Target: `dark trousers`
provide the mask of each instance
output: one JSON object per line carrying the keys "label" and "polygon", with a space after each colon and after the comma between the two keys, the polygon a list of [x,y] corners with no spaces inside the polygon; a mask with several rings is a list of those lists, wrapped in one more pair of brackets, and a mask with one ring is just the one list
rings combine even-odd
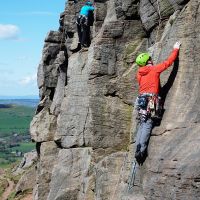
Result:
{"label": "dark trousers", "polygon": [[82,24],[77,24],[78,35],[79,39],[79,43],[80,43],[85,46],[89,47],[91,42],[90,37],[90,26],[84,24],[80,25]]}

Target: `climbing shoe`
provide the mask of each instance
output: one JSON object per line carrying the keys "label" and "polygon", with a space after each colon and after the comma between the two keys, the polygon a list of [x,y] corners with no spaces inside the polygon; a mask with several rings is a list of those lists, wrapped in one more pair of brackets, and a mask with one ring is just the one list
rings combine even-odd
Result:
{"label": "climbing shoe", "polygon": [[136,152],[135,154],[135,158],[138,164],[141,165],[142,165],[143,161],[142,157],[141,152]]}
{"label": "climbing shoe", "polygon": [[135,158],[139,165],[140,165],[141,156],[141,152],[140,151],[141,146],[139,143],[136,148],[135,157]]}
{"label": "climbing shoe", "polygon": [[147,156],[147,152],[146,148],[145,150],[141,152],[141,144],[138,144],[136,148],[135,157],[136,160],[139,165],[142,165],[144,162]]}

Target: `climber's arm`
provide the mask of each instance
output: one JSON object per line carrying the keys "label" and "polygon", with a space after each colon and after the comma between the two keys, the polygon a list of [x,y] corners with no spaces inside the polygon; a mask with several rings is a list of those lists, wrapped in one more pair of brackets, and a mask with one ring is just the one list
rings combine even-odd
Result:
{"label": "climber's arm", "polygon": [[168,58],[168,59],[163,62],[159,64],[154,66],[154,69],[159,73],[163,72],[165,70],[172,65],[172,64],[175,60],[177,58],[180,46],[180,44],[182,43],[179,42],[175,43],[174,48],[174,49]]}

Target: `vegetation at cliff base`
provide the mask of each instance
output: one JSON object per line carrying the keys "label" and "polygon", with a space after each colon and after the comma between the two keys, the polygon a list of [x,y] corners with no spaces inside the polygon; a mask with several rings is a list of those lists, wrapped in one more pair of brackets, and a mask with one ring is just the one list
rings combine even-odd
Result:
{"label": "vegetation at cliff base", "polygon": [[0,100],[0,167],[3,168],[7,167],[11,163],[15,162],[17,160],[21,159],[24,153],[28,152],[35,148],[35,144],[31,142],[31,140],[29,130],[30,123],[34,115],[35,109],[34,107],[30,106],[26,106],[14,104],[3,104]]}
{"label": "vegetation at cliff base", "polygon": [[19,134],[27,134],[29,127],[29,125],[34,113],[34,109],[30,107],[21,106],[13,105],[6,105],[9,107],[3,108],[0,107],[0,136],[2,137],[6,137],[17,132]]}

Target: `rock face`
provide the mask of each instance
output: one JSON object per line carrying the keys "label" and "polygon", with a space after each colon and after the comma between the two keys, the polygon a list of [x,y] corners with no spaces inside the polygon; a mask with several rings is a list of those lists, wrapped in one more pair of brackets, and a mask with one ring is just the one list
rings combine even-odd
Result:
{"label": "rock face", "polygon": [[19,176],[21,176],[15,187],[15,190],[16,194],[20,194],[28,190],[33,190],[36,184],[36,163],[38,158],[37,156],[37,152],[35,151],[30,151],[32,152],[25,153],[23,158],[20,164],[12,171],[12,175],[16,177]]}
{"label": "rock face", "polygon": [[[196,200],[200,198],[200,148],[199,144],[200,118],[200,64],[199,50],[200,46],[200,0],[102,0],[94,1],[96,9],[94,26],[91,27],[92,41],[88,51],[80,51],[73,54],[68,50],[78,43],[75,20],[84,1],[79,0],[76,2],[68,0],[65,7],[65,11],[60,15],[60,26],[58,31],[50,31],[46,37],[43,52],[43,56],[38,69],[38,84],[41,100],[38,106],[37,112],[31,123],[31,132],[32,138],[37,144],[37,149],[39,156],[37,171],[37,183],[35,187],[34,200],[62,200],[66,199],[81,200],[104,200],[109,199],[136,200],[185,199]],[[165,111],[161,124],[153,129],[148,151],[148,157],[143,166],[137,169],[135,187],[131,190],[127,191],[134,151],[134,139],[136,130],[135,115],[133,111],[133,102],[137,95],[137,83],[135,77],[137,66],[133,64],[136,57],[141,51],[150,51],[156,64],[167,58],[174,44],[178,39],[182,42],[179,58],[171,68],[163,73],[161,77],[163,87],[161,93],[165,103]]]}
{"label": "rock face", "polygon": [[13,169],[12,174],[15,176],[22,174],[28,169],[32,167],[36,162],[38,158],[37,157],[37,153],[34,149],[33,151],[26,153],[24,155],[22,159],[22,160],[18,166],[15,166],[17,167]]}

